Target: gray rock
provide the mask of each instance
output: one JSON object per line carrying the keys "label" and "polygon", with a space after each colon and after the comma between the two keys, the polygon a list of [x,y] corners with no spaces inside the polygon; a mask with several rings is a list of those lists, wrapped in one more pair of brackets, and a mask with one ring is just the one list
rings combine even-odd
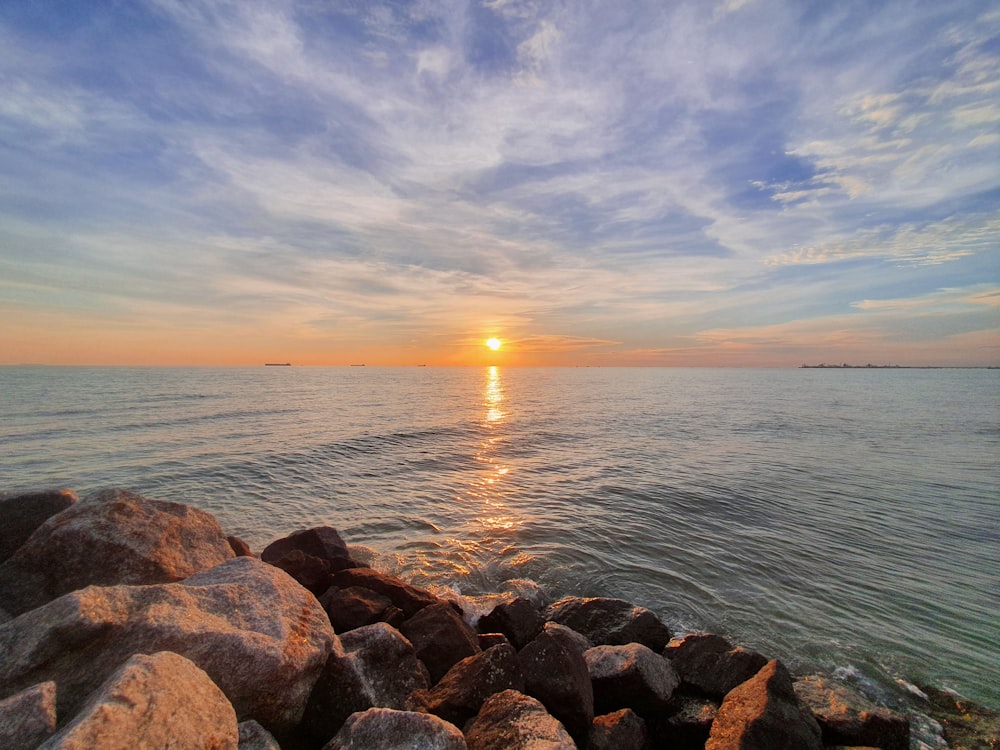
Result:
{"label": "gray rock", "polygon": [[64,510],[77,502],[77,495],[71,489],[56,490],[21,494],[0,498],[0,562],[7,560],[25,543],[34,531],[50,517]]}
{"label": "gray rock", "polygon": [[643,750],[647,744],[648,738],[645,721],[629,708],[621,710],[594,718],[586,747],[590,750]]}
{"label": "gray rock", "polygon": [[768,661],[764,655],[738,647],[734,648],[730,643],[720,636],[707,634],[692,634],[681,638],[672,640],[664,650],[663,655],[669,660],[682,681],[709,696],[721,699],[733,688],[754,676]]}
{"label": "gray rock", "polygon": [[187,505],[150,499],[124,490],[109,490],[88,497],[46,520],[12,556],[0,565],[0,601],[11,614],[17,615],[47,602],[63,594],[92,585],[151,584],[175,582],[232,558],[234,554],[215,518],[210,514]]}
{"label": "gray rock", "polygon": [[276,733],[299,723],[308,697],[336,638],[318,601],[283,572],[254,558],[240,557],[194,575],[180,583],[143,586],[89,587],[63,596],[0,626],[0,698],[47,679],[58,683],[59,716],[72,715],[87,696],[117,667],[134,654],[170,650],[185,656],[205,671],[227,696],[240,718],[254,718]]}
{"label": "gray rock", "polygon": [[326,741],[336,733],[351,714],[373,708],[404,709],[411,692],[429,687],[430,683],[426,668],[416,657],[412,644],[394,628],[385,623],[377,623],[342,634],[339,646],[332,651],[312,692],[302,722],[303,729],[320,742]]}
{"label": "gray rock", "polygon": [[238,723],[238,750],[281,750],[280,746],[272,734],[255,720],[251,719]]}
{"label": "gray rock", "polygon": [[824,745],[868,745],[891,750],[908,750],[910,743],[910,729],[908,719],[903,715],[875,705],[840,681],[813,675],[794,680],[795,693],[804,706],[810,710],[820,725]]}
{"label": "gray rock", "polygon": [[641,715],[652,714],[665,710],[680,680],[668,661],[647,647],[637,643],[618,646],[597,646],[586,651],[584,655],[593,686],[595,709],[598,713],[605,713],[625,708],[631,708]]}
{"label": "gray rock", "polygon": [[183,657],[170,652],[160,652],[152,655],[136,654],[111,675],[87,701],[75,718],[56,734],[40,746],[40,750],[130,750],[134,748],[200,748],[206,750],[238,750],[238,731],[235,711],[225,696],[205,672]]}
{"label": "gray rock", "polygon": [[550,630],[541,633],[519,651],[518,660],[525,679],[525,692],[540,701],[553,716],[557,718],[578,742],[585,745],[594,717],[594,693],[584,654],[577,639],[568,633]]}
{"label": "gray rock", "polygon": [[733,689],[724,699],[713,722],[705,750],[822,750],[820,727],[809,711],[803,707],[796,696],[790,674],[780,662],[772,660],[752,678]]}
{"label": "gray rock", "polygon": [[0,702],[0,748],[7,750],[33,750],[55,732],[57,719],[56,708],[56,686],[54,682],[48,681],[31,687]]}
{"label": "gray rock", "polygon": [[448,602],[441,602],[423,608],[412,617],[403,622],[399,627],[400,631],[413,645],[418,657],[424,662],[430,674],[432,684],[438,682],[452,666],[463,659],[481,651],[475,631],[465,623],[460,614]]}
{"label": "gray rock", "polygon": [[326,744],[323,750],[435,750],[466,750],[466,743],[463,735],[457,727],[431,714],[393,710],[384,708],[373,708],[363,712],[352,714],[335,737]]}
{"label": "gray rock", "polygon": [[595,645],[622,645],[633,642],[640,643],[659,653],[671,640],[670,632],[654,613],[649,610],[618,599],[569,597],[558,601],[546,608],[542,613],[544,618],[572,628],[592,641]]}
{"label": "gray rock", "polygon": [[484,704],[478,715],[466,730],[466,742],[469,750],[576,750],[577,746],[562,724],[547,712],[539,701],[515,690],[506,690],[490,697]]}

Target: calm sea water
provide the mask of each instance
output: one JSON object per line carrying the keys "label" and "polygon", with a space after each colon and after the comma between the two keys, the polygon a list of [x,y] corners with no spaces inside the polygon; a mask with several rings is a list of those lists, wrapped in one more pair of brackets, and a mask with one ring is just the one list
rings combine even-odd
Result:
{"label": "calm sea water", "polygon": [[675,628],[718,631],[802,670],[838,671],[891,704],[907,695],[897,681],[934,683],[996,707],[1000,699],[1000,370],[856,370],[347,368],[0,368],[0,486],[9,491],[66,486],[84,493],[114,485],[203,507],[256,549],[297,528],[328,523],[382,567],[423,585],[445,587],[470,597],[513,589],[547,595],[611,595],[648,606]]}

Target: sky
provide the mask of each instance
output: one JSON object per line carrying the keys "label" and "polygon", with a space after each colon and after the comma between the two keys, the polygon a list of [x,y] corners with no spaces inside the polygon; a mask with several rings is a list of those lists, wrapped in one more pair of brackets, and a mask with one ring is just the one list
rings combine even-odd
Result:
{"label": "sky", "polygon": [[[0,6],[0,364],[258,365],[263,363],[405,365],[793,366],[825,363],[980,366],[1000,364],[1000,9],[991,1],[767,0],[629,1],[462,0],[374,2],[351,0],[5,0]],[[483,344],[492,336],[504,342],[496,353]]]}

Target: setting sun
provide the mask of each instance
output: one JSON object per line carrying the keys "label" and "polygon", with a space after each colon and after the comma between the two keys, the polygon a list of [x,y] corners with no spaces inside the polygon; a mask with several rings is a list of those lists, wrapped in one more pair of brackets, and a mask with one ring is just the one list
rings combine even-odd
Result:
{"label": "setting sun", "polygon": [[502,345],[502,341],[497,338],[491,338],[487,339],[485,343],[488,348],[494,351],[499,350]]}

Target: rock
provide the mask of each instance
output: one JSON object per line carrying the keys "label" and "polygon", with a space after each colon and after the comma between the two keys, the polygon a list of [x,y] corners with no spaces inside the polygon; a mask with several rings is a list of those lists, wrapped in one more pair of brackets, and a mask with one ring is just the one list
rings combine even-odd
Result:
{"label": "rock", "polygon": [[431,690],[414,691],[407,706],[413,710],[432,713],[458,726],[462,726],[471,718],[477,714],[485,701],[492,695],[508,689],[524,691],[524,678],[519,665],[516,652],[508,645],[499,645],[459,661]]}
{"label": "rock", "polygon": [[230,535],[226,537],[226,539],[234,553],[235,556],[243,556],[254,557],[253,553],[249,545],[243,540],[238,537]]}
{"label": "rock", "polygon": [[281,750],[280,746],[271,733],[269,732],[255,720],[250,719],[239,723],[238,728],[238,750]]}
{"label": "rock", "polygon": [[620,646],[597,646],[584,652],[584,656],[593,686],[595,710],[599,713],[605,713],[624,708],[631,708],[640,714],[653,714],[665,710],[680,680],[668,661],[639,642]]}
{"label": "rock", "polygon": [[720,636],[707,634],[691,634],[679,639],[672,640],[662,653],[670,662],[682,681],[709,696],[721,699],[733,688],[754,676],[769,661],[761,654],[738,647],[733,648],[730,643]]}
{"label": "rock", "polygon": [[956,750],[992,750],[1000,747],[1000,712],[985,707],[963,698],[955,693],[930,686],[921,685],[920,688],[926,696],[928,702],[927,713],[941,724],[945,740]]}
{"label": "rock", "polygon": [[261,553],[261,560],[273,564],[291,552],[297,550],[307,555],[332,563],[351,559],[346,545],[335,528],[324,526],[299,531],[270,543]]}
{"label": "rock", "polygon": [[86,498],[45,521],[9,559],[0,565],[0,600],[11,614],[16,615],[43,604],[63,594],[91,585],[154,584],[178,581],[232,558],[233,552],[215,518],[208,513],[183,504],[154,500],[123,490],[108,490]]}
{"label": "rock", "polygon": [[886,708],[877,707],[861,695],[839,681],[817,676],[807,676],[793,681],[794,690],[801,703],[812,712],[821,727],[823,745],[869,745],[889,750],[909,750],[910,728],[908,718]]}
{"label": "rock", "polygon": [[310,696],[302,723],[303,729],[320,742],[328,740],[338,731],[350,715],[373,707],[403,709],[412,691],[429,688],[430,682],[425,666],[417,659],[412,644],[394,628],[384,623],[376,623],[344,633],[340,639],[340,646],[332,651]]}
{"label": "rock", "polygon": [[651,718],[647,723],[647,730],[655,747],[668,747],[672,750],[703,750],[708,739],[712,724],[718,712],[719,704],[716,700],[700,696],[680,695],[675,692],[668,711]]}
{"label": "rock", "polygon": [[430,674],[432,684],[436,683],[459,661],[480,652],[476,633],[462,618],[448,602],[441,602],[425,607],[400,625],[399,630],[413,645],[417,655],[425,664]]}
{"label": "rock", "polygon": [[622,645],[634,642],[643,644],[657,653],[661,652],[671,639],[670,632],[654,613],[649,610],[618,599],[606,598],[588,598],[568,597],[554,603],[543,611],[544,618],[572,628],[598,645]]}
{"label": "rock", "polygon": [[89,587],[63,596],[0,627],[0,697],[48,679],[57,682],[59,715],[72,715],[83,701],[115,668],[133,654],[170,650],[185,656],[206,672],[227,696],[240,718],[255,718],[272,731],[279,732],[299,723],[308,697],[336,637],[317,600],[283,572],[254,558],[240,557],[194,575],[179,583],[144,586]]}
{"label": "rock", "polygon": [[289,552],[277,560],[266,561],[270,564],[283,570],[287,573],[301,585],[317,596],[328,589],[331,569],[330,562],[308,554],[296,549]]}
{"label": "rock", "polygon": [[366,711],[352,714],[337,735],[324,746],[323,750],[440,750],[466,750],[466,743],[463,734],[453,725],[435,716],[423,713],[400,711],[383,708],[373,708]]}
{"label": "rock", "polygon": [[55,731],[57,718],[56,707],[56,684],[50,680],[24,690],[0,702],[0,748],[7,750],[33,750]]}
{"label": "rock", "polygon": [[432,604],[439,603],[439,599],[427,591],[407,584],[397,577],[368,568],[358,567],[338,571],[331,576],[331,584],[343,588],[358,586],[367,588],[389,598],[395,606],[402,610],[406,618],[411,617],[421,609]]}
{"label": "rock", "polygon": [[52,516],[64,510],[77,502],[77,494],[69,489],[56,490],[21,494],[0,498],[0,562],[7,560],[25,543],[34,531]]}
{"label": "rock", "polygon": [[226,697],[205,672],[187,659],[172,652],[160,652],[152,655],[137,654],[129,659],[107,679],[87,701],[76,717],[41,746],[40,750],[89,750],[93,748],[129,750],[138,747],[202,748],[206,750],[237,750],[238,736],[236,713]]}
{"label": "rock", "polygon": [[544,631],[521,649],[518,654],[518,659],[525,681],[525,692],[540,701],[552,715],[560,721],[578,743],[585,744],[594,718],[594,694],[586,661],[579,642],[569,634],[557,631]]}
{"label": "rock", "polygon": [[389,598],[369,589],[357,586],[343,588],[331,587],[318,599],[325,609],[336,632],[341,633],[378,622],[385,622],[398,628],[404,619],[403,612],[393,605]]}
{"label": "rock", "polygon": [[795,694],[791,677],[786,668],[776,660],[771,660],[752,678],[733,689],[724,699],[712,726],[705,750],[822,750],[821,730],[811,713],[801,705]]}
{"label": "rock", "polygon": [[597,645],[587,637],[568,627],[555,622],[547,621],[543,628],[543,632],[554,632],[561,633],[569,637],[575,641],[581,651],[585,651]]}
{"label": "rock", "polygon": [[471,723],[466,732],[466,741],[469,750],[576,750],[577,746],[560,722],[549,714],[540,702],[515,690],[506,690],[490,697],[484,704],[476,719]]}
{"label": "rock", "polygon": [[645,721],[630,709],[622,709],[616,712],[596,717],[593,721],[587,746],[588,750],[643,750],[646,746],[648,738]]}
{"label": "rock", "polygon": [[503,633],[518,651],[522,648],[539,634],[544,626],[545,622],[537,608],[527,599],[519,597],[512,601],[498,605],[488,614],[480,618],[478,625],[480,632],[498,632]]}
{"label": "rock", "polygon": [[485,650],[493,646],[504,644],[511,645],[510,642],[504,634],[500,633],[481,633],[477,635],[477,639],[480,649],[481,650]]}

